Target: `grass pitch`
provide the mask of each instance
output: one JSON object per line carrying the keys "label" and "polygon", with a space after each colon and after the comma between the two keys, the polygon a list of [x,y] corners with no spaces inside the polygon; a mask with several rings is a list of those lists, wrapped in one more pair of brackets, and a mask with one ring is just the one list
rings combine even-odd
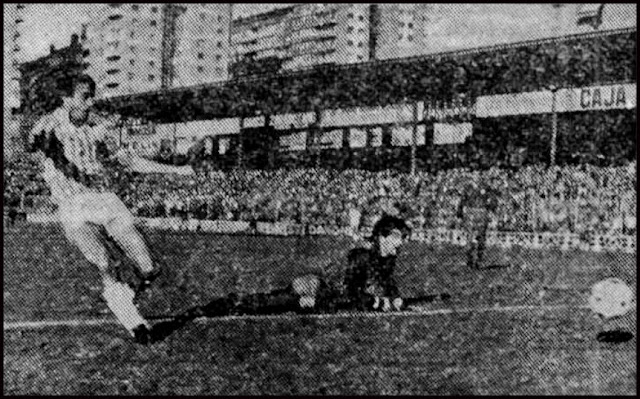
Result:
{"label": "grass pitch", "polygon": [[[618,345],[599,343],[594,339],[602,325],[583,308],[590,285],[600,279],[616,275],[636,287],[635,256],[625,254],[515,250],[491,255],[511,257],[513,268],[471,272],[464,264],[464,255],[459,247],[432,247],[410,242],[402,251],[397,272],[403,296],[446,291],[453,295],[450,302],[430,304],[434,310],[441,308],[453,311],[424,315],[386,315],[380,316],[235,318],[195,321],[162,342],[145,348],[132,343],[122,328],[113,324],[4,329],[4,394],[212,394],[456,394],[636,394],[636,339]],[[167,273],[139,302],[146,315],[171,314],[229,292],[262,292],[283,286],[294,276],[313,271],[335,281],[340,280],[346,252],[353,244],[347,239],[331,237],[290,237],[222,236],[148,231],[146,235],[157,256],[167,265]],[[21,226],[4,232],[4,322],[30,321],[111,319],[100,299],[99,275],[63,237],[57,226]],[[635,333],[635,313],[621,322]],[[534,308],[510,311],[500,309],[528,304]],[[480,311],[455,312],[459,308],[476,308]]]}

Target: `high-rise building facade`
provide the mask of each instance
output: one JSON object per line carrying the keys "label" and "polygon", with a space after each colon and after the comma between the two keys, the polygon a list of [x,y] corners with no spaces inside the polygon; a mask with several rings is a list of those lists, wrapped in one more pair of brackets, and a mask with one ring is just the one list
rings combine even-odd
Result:
{"label": "high-rise building facade", "polygon": [[107,97],[132,94],[166,88],[188,86],[226,80],[228,72],[229,28],[231,17],[231,4],[185,3],[168,3],[130,4],[112,3],[108,4],[96,4],[91,13],[91,18],[86,30],[86,40],[83,44],[90,52],[87,61],[89,65],[88,73],[96,79],[98,97]]}
{"label": "high-rise building facade", "polygon": [[308,3],[294,7],[286,26],[285,47],[284,56],[286,60],[283,69],[297,69],[325,63],[348,64],[367,61],[369,53],[369,8],[367,4],[321,4]]}
{"label": "high-rise building facade", "polygon": [[173,64],[172,69],[173,73],[171,87],[188,86],[227,80],[228,76],[230,45],[229,30],[231,19],[232,5],[228,3],[200,3],[196,4],[186,3],[182,4],[176,3],[179,9],[176,15],[174,36],[175,48],[172,59]]}
{"label": "high-rise building facade", "polygon": [[97,97],[108,97],[156,90],[161,88],[163,23],[163,4],[152,3],[134,4],[112,3],[108,4],[96,4],[90,12],[91,16],[86,31],[86,39],[82,45],[90,51],[87,60],[89,66],[87,73],[97,81]]}
{"label": "high-rise building facade", "polygon": [[[255,15],[236,19],[232,22],[230,34],[231,50],[231,62],[235,64],[248,60],[254,61],[276,57],[280,59],[283,58],[284,49],[284,44],[287,26],[287,21],[294,8],[292,7],[286,7]],[[237,68],[232,68],[235,74]]]}
{"label": "high-rise building facade", "polygon": [[20,28],[22,24],[22,11],[25,6],[21,4],[3,4],[3,26],[4,36],[3,41],[4,45],[3,72],[4,94],[4,108],[17,108],[19,105],[19,71],[17,67],[19,60],[18,54],[21,50],[20,39],[21,35]]}
{"label": "high-rise building facade", "polygon": [[[427,3],[419,4],[378,5],[384,10],[379,29],[379,44],[377,58],[382,59],[470,49],[480,47],[498,45],[591,32],[624,28],[636,27],[637,4],[628,3],[521,3],[517,4],[473,3]],[[409,35],[412,35],[414,46],[407,43]],[[589,19],[598,20],[597,24],[584,22]]]}
{"label": "high-rise building facade", "polygon": [[390,4],[372,4],[373,19],[371,19],[370,30],[371,34],[375,39],[375,46],[372,59],[384,59],[406,57],[421,54],[426,45],[425,27],[428,4],[414,3],[406,4],[402,3]]}
{"label": "high-rise building facade", "polygon": [[282,69],[293,70],[326,63],[347,64],[367,61],[369,56],[369,4],[324,4],[306,3],[234,20],[232,24],[231,41],[235,61],[250,58],[254,60],[277,58],[282,62]]}
{"label": "high-rise building facade", "polygon": [[11,157],[16,150],[21,147],[19,142],[20,138],[20,121],[13,111],[20,107],[20,74],[18,68],[18,64],[20,60],[22,30],[24,25],[24,11],[28,5],[22,4],[3,4],[3,32],[4,36],[3,41],[4,46],[3,59],[3,81],[4,89],[3,108],[4,156]]}

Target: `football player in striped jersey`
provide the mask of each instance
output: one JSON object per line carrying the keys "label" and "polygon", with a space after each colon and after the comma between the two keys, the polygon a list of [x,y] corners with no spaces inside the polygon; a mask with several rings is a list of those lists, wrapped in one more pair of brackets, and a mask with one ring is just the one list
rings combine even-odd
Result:
{"label": "football player in striped jersey", "polygon": [[136,264],[143,281],[150,282],[158,273],[145,242],[134,225],[134,217],[121,200],[109,190],[104,161],[115,161],[138,173],[168,173],[189,174],[194,173],[190,166],[176,166],[159,164],[122,151],[110,155],[106,143],[108,134],[103,125],[90,126],[87,122],[95,93],[95,83],[89,75],[80,75],[63,81],[61,105],[52,112],[42,117],[32,129],[29,139],[30,147],[41,164],[44,179],[51,192],[52,201],[58,205],[58,214],[66,238],[78,248],[89,262],[97,266],[103,281],[103,296],[109,308],[138,343],[147,344],[151,335],[149,323],[142,317],[134,303],[135,291],[127,285],[118,281],[107,272],[109,264],[109,251],[103,240],[105,234]]}

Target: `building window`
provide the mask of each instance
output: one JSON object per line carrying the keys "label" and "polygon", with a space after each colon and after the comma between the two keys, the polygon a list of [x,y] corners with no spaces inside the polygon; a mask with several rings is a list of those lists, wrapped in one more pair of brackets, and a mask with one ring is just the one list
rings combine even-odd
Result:
{"label": "building window", "polygon": [[223,17],[222,15],[218,15],[217,20],[218,22],[222,22],[223,18]]}
{"label": "building window", "polygon": [[365,58],[361,55],[358,55],[357,58],[358,60],[362,60]]}
{"label": "building window", "polygon": [[354,16],[354,14],[352,13],[348,13],[347,16],[347,18],[353,18]]}
{"label": "building window", "polygon": [[413,23],[408,23],[408,28],[412,29],[413,27]]}
{"label": "building window", "polygon": [[347,40],[347,45],[351,46],[352,44],[353,46],[353,41],[351,40]]}
{"label": "building window", "polygon": [[217,47],[220,48],[222,48],[222,42],[218,41],[217,43]]}
{"label": "building window", "polygon": [[157,24],[155,20],[151,20],[153,21],[150,21],[150,26],[156,26]]}
{"label": "building window", "polygon": [[217,61],[220,61],[222,58],[223,57],[219,54],[218,53],[215,57]]}
{"label": "building window", "polygon": [[217,30],[218,35],[219,34],[223,34],[223,28],[222,30],[221,28]]}
{"label": "building window", "polygon": [[198,53],[197,56],[198,59],[202,59],[204,58],[204,54],[202,53]]}
{"label": "building window", "polygon": [[354,27],[352,26],[348,26],[347,31],[347,33],[352,33],[354,31]]}
{"label": "building window", "polygon": [[155,7],[151,7],[151,11],[152,13],[156,13],[158,10],[158,8],[154,6]]}
{"label": "building window", "polygon": [[130,60],[130,65],[133,66],[135,65],[135,60],[133,59]]}
{"label": "building window", "polygon": [[204,68],[202,66],[198,66],[197,69],[197,71],[201,73],[204,72]]}
{"label": "building window", "polygon": [[113,89],[118,87],[119,85],[119,83],[110,83],[106,84],[106,87],[110,89]]}
{"label": "building window", "polygon": [[128,80],[133,80],[134,78],[134,74],[130,72],[128,74]]}
{"label": "building window", "polygon": [[359,42],[358,45],[358,47],[363,47],[363,43],[361,42]]}
{"label": "building window", "polygon": [[154,67],[155,66],[155,62],[153,61],[149,61],[149,65],[150,67]]}
{"label": "building window", "polygon": [[148,80],[150,81],[154,81],[155,77],[155,75],[148,75]]}
{"label": "building window", "polygon": [[413,41],[413,36],[412,35],[408,35],[408,41]]}
{"label": "building window", "polygon": [[130,39],[131,37],[133,39],[135,35],[135,32],[133,31],[131,31],[130,35]]}
{"label": "building window", "polygon": [[132,5],[132,10],[137,11],[139,10],[139,5]]}
{"label": "building window", "polygon": [[364,16],[363,15],[359,15],[358,19],[361,21],[364,21]]}

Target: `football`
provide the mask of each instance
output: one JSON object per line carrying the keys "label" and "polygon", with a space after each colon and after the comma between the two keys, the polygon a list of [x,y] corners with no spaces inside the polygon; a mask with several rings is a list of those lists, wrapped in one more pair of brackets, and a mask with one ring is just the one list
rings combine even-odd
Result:
{"label": "football", "polygon": [[629,312],[633,308],[635,299],[632,290],[625,282],[618,278],[609,278],[598,282],[591,287],[591,294],[589,298],[589,305],[592,311],[598,315],[607,319],[622,316]]}

